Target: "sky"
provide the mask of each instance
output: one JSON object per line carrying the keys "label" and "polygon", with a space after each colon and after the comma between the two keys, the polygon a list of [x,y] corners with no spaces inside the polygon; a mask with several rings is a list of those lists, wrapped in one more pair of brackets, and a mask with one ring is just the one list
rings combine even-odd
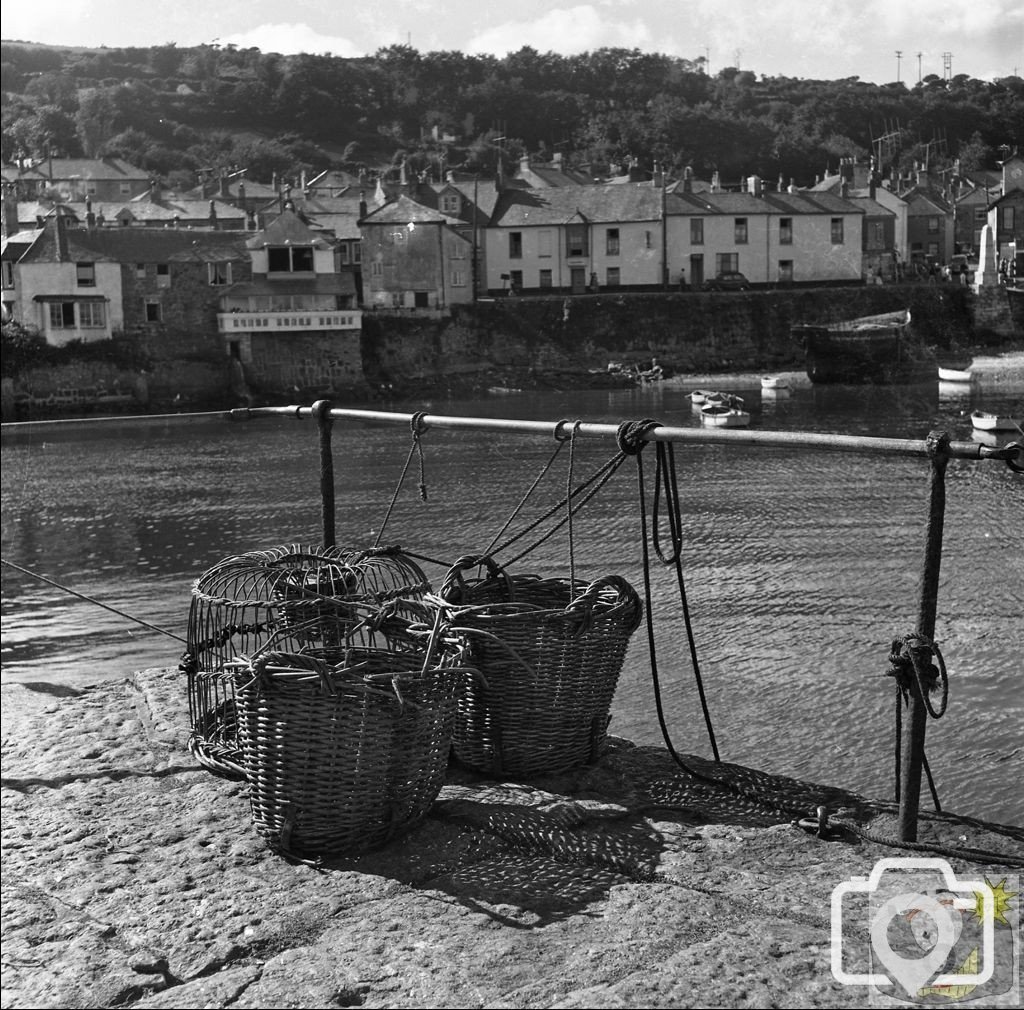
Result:
{"label": "sky", "polygon": [[421,52],[448,50],[503,56],[524,46],[567,55],[605,47],[620,47],[708,61],[712,75],[730,65],[762,75],[822,79],[856,77],[879,84],[899,79],[912,85],[922,76],[945,76],[947,53],[950,72],[985,80],[1024,73],[1024,2],[1020,0],[753,0],[562,0],[519,0],[515,3],[486,0],[393,0],[354,3],[349,0],[293,0],[285,4],[268,0],[179,0],[149,5],[136,0],[60,0],[39,4],[3,0],[2,39],[109,47],[215,43],[283,53],[312,52],[348,57],[371,54],[383,46],[408,43]]}

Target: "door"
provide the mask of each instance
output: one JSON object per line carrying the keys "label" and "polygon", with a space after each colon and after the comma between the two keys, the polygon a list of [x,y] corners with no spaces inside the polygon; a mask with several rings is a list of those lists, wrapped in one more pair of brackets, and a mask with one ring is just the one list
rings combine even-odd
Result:
{"label": "door", "polygon": [[703,254],[694,254],[690,256],[690,280],[691,286],[695,289],[699,289],[702,285],[704,281],[704,259]]}
{"label": "door", "polygon": [[586,270],[582,267],[571,267],[571,290],[572,294],[581,294],[585,293],[586,287]]}

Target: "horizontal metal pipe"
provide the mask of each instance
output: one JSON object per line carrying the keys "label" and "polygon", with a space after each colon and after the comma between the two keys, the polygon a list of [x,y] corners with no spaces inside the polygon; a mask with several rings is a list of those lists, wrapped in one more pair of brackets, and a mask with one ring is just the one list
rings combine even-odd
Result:
{"label": "horizontal metal pipe", "polygon": [[[832,451],[862,452],[893,455],[928,456],[928,451],[925,439],[904,439],[820,433],[739,429],[674,427],[670,425],[662,425],[647,433],[646,440],[698,444],[730,444],[751,447],[783,448],[790,447]],[[552,422],[502,418],[489,418],[425,414],[421,422],[424,427],[486,431],[514,432],[554,437],[557,427],[559,435],[567,435],[575,421]],[[329,414],[334,421],[346,419],[369,423],[410,425],[414,414],[360,409],[333,408]],[[230,413],[237,417],[283,416],[306,420],[313,417],[309,406],[241,408]],[[1002,458],[997,449],[972,442],[950,442],[949,457],[972,459]],[[615,438],[618,431],[617,424],[582,422],[577,433],[582,437]]]}

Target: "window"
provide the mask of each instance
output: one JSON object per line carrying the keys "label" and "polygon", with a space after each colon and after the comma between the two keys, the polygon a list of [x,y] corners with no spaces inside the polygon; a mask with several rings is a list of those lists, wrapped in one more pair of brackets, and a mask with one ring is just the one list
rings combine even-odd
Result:
{"label": "window", "polygon": [[748,218],[736,218],[734,221],[734,240],[735,244],[747,244],[748,240]]}
{"label": "window", "polygon": [[523,253],[522,232],[511,232],[509,235],[509,258],[522,258]]}
{"label": "window", "polygon": [[95,287],[96,283],[95,264],[90,262],[81,262],[76,264],[76,276],[77,286],[82,287]]}
{"label": "window", "polygon": [[374,260],[371,265],[371,275],[377,277],[383,276],[383,266],[382,262],[378,260]]}
{"label": "window", "polygon": [[313,250],[311,246],[283,246],[275,247],[268,247],[268,273],[312,273],[314,268],[313,263]]}
{"label": "window", "polygon": [[2,263],[2,284],[4,288],[12,288],[15,286],[14,281],[14,263],[5,259]]}
{"label": "window", "polygon": [[882,222],[871,222],[869,230],[869,248],[874,249],[880,249],[884,248],[885,237],[884,230],[884,226]]}
{"label": "window", "polygon": [[718,253],[716,256],[716,274],[735,272],[739,272],[739,261],[737,253]]}
{"label": "window", "polygon": [[169,263],[158,263],[156,266],[157,287],[170,287],[171,280]]}
{"label": "window", "polygon": [[136,279],[143,281],[147,278],[146,263],[137,263],[135,266],[135,271]]}
{"label": "window", "polygon": [[704,244],[704,220],[701,218],[695,218],[690,220],[690,238],[691,244],[700,245]]}
{"label": "window", "polygon": [[567,225],[566,232],[566,251],[568,257],[580,257],[589,255],[588,231],[587,226],[580,224]]}
{"label": "window", "polygon": [[429,292],[425,291],[414,291],[414,306],[417,308],[429,308]]}
{"label": "window", "polygon": [[74,302],[56,302],[48,304],[50,329],[62,329],[75,327]]}
{"label": "window", "polygon": [[221,286],[231,284],[231,264],[227,262],[222,263],[208,263],[208,276],[209,284],[215,286]]}
{"label": "window", "polygon": [[653,232],[649,231],[645,231],[645,248],[649,250],[654,248],[653,241]]}
{"label": "window", "polygon": [[549,269],[541,269],[539,272],[539,288],[552,288],[552,271]]}
{"label": "window", "polygon": [[342,265],[348,265],[350,259],[349,248],[349,244],[344,242],[339,245],[339,260]]}
{"label": "window", "polygon": [[792,244],[793,240],[793,219],[788,217],[780,218],[779,225],[779,240],[780,244]]}
{"label": "window", "polygon": [[79,304],[80,325],[84,328],[104,328],[106,323],[105,314],[105,305],[101,302],[83,302]]}
{"label": "window", "polygon": [[1002,230],[1013,231],[1014,227],[1014,207],[1010,206],[1000,208],[1000,226]]}
{"label": "window", "polygon": [[466,275],[464,271],[458,270],[454,270],[452,273],[451,283],[453,287],[459,287],[466,286]]}
{"label": "window", "polygon": [[938,257],[939,253],[939,244],[935,242],[928,243],[927,252],[928,255],[934,257]]}
{"label": "window", "polygon": [[86,191],[87,195],[96,195],[98,190],[96,182],[92,181],[86,183]]}
{"label": "window", "polygon": [[620,284],[620,268],[616,267],[608,267],[606,273],[606,285],[609,287],[618,287]]}
{"label": "window", "polygon": [[618,229],[608,229],[606,233],[606,254],[610,256],[615,256],[619,255],[620,249],[620,235]]}
{"label": "window", "polygon": [[352,260],[353,264],[361,264],[361,244],[358,240],[352,243]]}
{"label": "window", "polygon": [[844,223],[842,218],[831,218],[831,243],[834,245],[841,245],[844,241]]}
{"label": "window", "polygon": [[539,231],[538,238],[538,254],[540,258],[550,258],[552,255],[552,233],[548,230]]}
{"label": "window", "polygon": [[927,229],[930,234],[937,234],[939,231],[940,221],[938,217],[930,217],[928,220]]}
{"label": "window", "polygon": [[792,283],[794,279],[793,260],[780,260],[778,266],[778,279],[780,283]]}
{"label": "window", "polygon": [[441,199],[441,207],[442,213],[450,215],[458,215],[461,208],[461,200],[458,194],[444,194]]}
{"label": "window", "polygon": [[521,291],[523,287],[523,272],[520,270],[512,270],[510,273],[510,281],[511,287],[517,291]]}
{"label": "window", "polygon": [[129,183],[125,182],[121,182],[119,185],[119,189],[120,195],[125,196],[131,196],[131,187]]}
{"label": "window", "polygon": [[145,311],[145,321],[148,323],[158,323],[162,321],[162,308],[160,302],[152,300],[146,300],[144,309]]}

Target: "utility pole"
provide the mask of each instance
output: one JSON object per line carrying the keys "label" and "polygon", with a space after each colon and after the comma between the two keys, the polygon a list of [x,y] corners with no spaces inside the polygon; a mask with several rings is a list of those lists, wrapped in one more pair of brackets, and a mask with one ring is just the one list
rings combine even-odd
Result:
{"label": "utility pole", "polygon": [[922,57],[923,53],[919,51],[916,54],[918,65],[918,84],[920,85],[922,82]]}
{"label": "utility pole", "polygon": [[897,74],[896,83],[900,83],[901,79],[900,71],[902,54],[902,50],[896,50],[895,54],[897,58]]}
{"label": "utility pole", "polygon": [[943,59],[944,80],[949,81],[952,79],[952,53],[947,51],[942,53]]}

